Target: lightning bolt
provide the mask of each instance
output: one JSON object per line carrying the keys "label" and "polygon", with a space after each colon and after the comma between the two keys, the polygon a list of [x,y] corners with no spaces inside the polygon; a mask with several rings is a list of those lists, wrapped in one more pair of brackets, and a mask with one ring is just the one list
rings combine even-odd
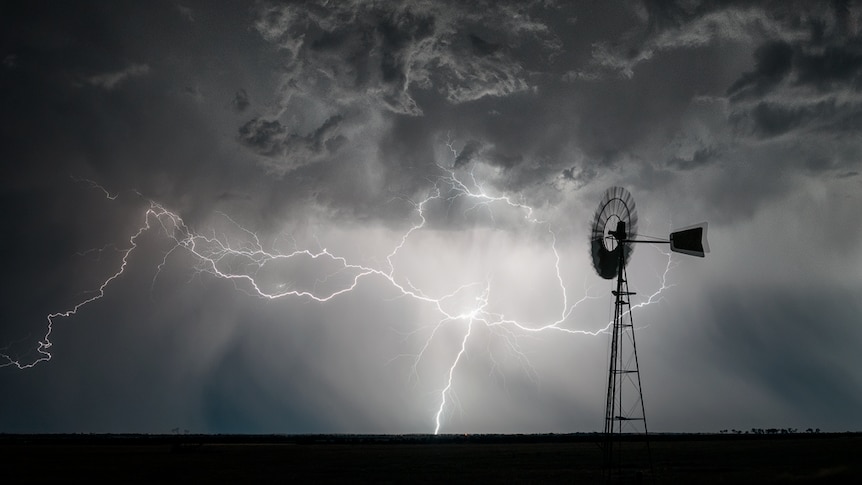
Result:
{"label": "lightning bolt", "polygon": [[[365,279],[375,278],[386,282],[400,295],[431,306],[439,316],[418,352],[400,356],[413,359],[412,376],[419,378],[418,365],[444,326],[453,323],[461,323],[463,330],[458,350],[447,369],[443,387],[439,390],[437,410],[434,414],[434,433],[439,434],[448,405],[458,400],[455,393],[458,366],[470,350],[477,326],[483,326],[501,339],[505,346],[525,367],[529,376],[537,379],[537,373],[519,344],[520,336],[545,332],[593,336],[608,332],[612,322],[595,331],[572,328],[569,321],[574,309],[586,300],[598,298],[584,288],[584,296],[572,302],[560,268],[561,259],[557,246],[557,237],[550,223],[536,218],[534,209],[522,200],[492,193],[484,188],[472,171],[458,171],[453,164],[458,152],[449,140],[445,143],[454,156],[448,166],[438,165],[440,173],[426,197],[418,202],[407,200],[413,207],[416,220],[400,237],[379,267],[353,262],[322,247],[316,250],[295,248],[289,253],[265,249],[258,235],[242,226],[225,214],[220,214],[243,237],[234,241],[224,235],[197,233],[190,228],[178,214],[149,199],[140,227],[129,237],[125,249],[113,248],[120,253],[120,264],[116,271],[107,277],[93,293],[67,310],[47,315],[47,330],[35,348],[36,358],[26,361],[0,350],[0,367],[14,366],[20,369],[28,369],[51,359],[51,336],[56,322],[76,315],[82,308],[105,297],[107,288],[126,271],[129,257],[137,248],[142,235],[155,228],[168,237],[172,244],[156,268],[153,285],[173,252],[184,251],[194,257],[196,272],[231,281],[237,290],[261,299],[303,298],[323,303],[353,290]],[[491,309],[492,280],[472,282],[461,286],[446,294],[434,295],[415,286],[407,278],[399,276],[395,260],[414,234],[426,227],[429,203],[443,201],[451,208],[457,200],[469,202],[464,213],[485,210],[494,223],[494,206],[501,205],[521,213],[524,221],[547,231],[554,260],[554,275],[560,298],[557,317],[547,322],[523,322]],[[311,261],[320,265],[334,267],[310,289],[298,289],[285,282],[267,286],[260,274],[267,266],[296,260]],[[644,307],[660,300],[662,292],[669,288],[667,277],[672,267],[670,253],[664,253],[669,260],[659,280],[661,287],[631,309]],[[481,288],[471,308],[454,311],[448,308],[447,302]],[[106,198],[113,200],[118,197],[90,179],[75,179],[103,192]],[[316,284],[339,279],[340,284],[326,291],[320,290]],[[489,350],[489,356],[496,369],[496,361]]]}

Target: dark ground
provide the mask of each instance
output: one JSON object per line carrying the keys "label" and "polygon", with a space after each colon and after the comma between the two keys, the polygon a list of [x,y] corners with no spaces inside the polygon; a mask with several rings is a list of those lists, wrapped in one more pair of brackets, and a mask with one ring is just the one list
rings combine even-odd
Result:
{"label": "dark ground", "polygon": [[[0,466],[3,483],[53,483],[75,481],[121,483],[187,482],[268,483],[312,482],[317,483],[373,482],[377,483],[430,482],[438,483],[467,482],[602,483],[602,456],[599,434],[575,434],[571,435],[371,436],[315,435],[311,436],[115,435],[0,435]],[[651,435],[650,441],[653,475],[645,468],[644,482],[667,483],[862,483],[862,434],[743,435]],[[628,458],[636,460],[647,450],[638,442],[622,444]]]}

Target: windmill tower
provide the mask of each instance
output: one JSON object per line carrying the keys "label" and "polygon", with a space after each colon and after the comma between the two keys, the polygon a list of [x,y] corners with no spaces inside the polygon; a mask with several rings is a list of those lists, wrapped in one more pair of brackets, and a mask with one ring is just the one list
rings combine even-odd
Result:
{"label": "windmill tower", "polygon": [[606,477],[609,482],[624,475],[626,471],[640,476],[645,469],[652,470],[647,424],[632,316],[631,297],[636,294],[629,290],[626,268],[636,243],[670,244],[671,251],[702,257],[709,251],[706,239],[707,224],[703,223],[673,232],[667,240],[637,239],[637,213],[633,197],[623,187],[612,187],[606,191],[594,215],[590,237],[592,261],[597,274],[606,280],[616,278],[616,289],[611,292],[615,298],[613,322],[610,331],[610,356],[604,427],[604,464]]}

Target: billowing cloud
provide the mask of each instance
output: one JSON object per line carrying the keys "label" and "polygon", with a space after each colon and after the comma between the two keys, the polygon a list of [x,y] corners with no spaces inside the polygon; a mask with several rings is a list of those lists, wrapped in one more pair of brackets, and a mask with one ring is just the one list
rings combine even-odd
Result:
{"label": "billowing cloud", "polygon": [[[264,39],[279,46],[288,57],[288,73],[285,77],[285,95],[324,95],[331,103],[342,104],[372,100],[379,106],[396,113],[417,116],[424,112],[414,98],[416,91],[430,89],[440,92],[449,102],[457,104],[490,96],[504,96],[531,88],[524,67],[511,51],[526,39],[539,39],[550,51],[558,47],[545,24],[529,15],[535,2],[496,5],[482,13],[458,3],[410,2],[395,4],[384,2],[341,2],[334,4],[264,4],[254,25]],[[480,28],[487,33],[479,34],[473,28]]]}
{"label": "billowing cloud", "polygon": [[[124,250],[135,244],[122,274],[106,285],[103,298],[51,326],[52,360],[23,373],[4,366],[0,376],[7,399],[0,402],[0,432],[166,432],[177,427],[198,432],[432,432],[450,374],[453,391],[439,416],[443,432],[559,432],[600,430],[607,369],[605,336],[588,336],[607,323],[611,288],[592,271],[586,238],[595,205],[608,186],[624,185],[636,198],[643,235],[663,237],[673,228],[708,220],[711,252],[704,260],[664,255],[662,247],[639,246],[628,269],[635,304],[665,285],[650,305],[635,309],[650,428],[668,432],[783,426],[857,429],[860,373],[856,301],[862,287],[862,225],[855,224],[862,201],[860,7],[850,2],[460,2],[435,0],[194,4],[62,3],[49,10],[18,2],[0,20],[6,34],[2,86],[9,94],[0,135],[0,157],[8,174],[0,182],[6,217],[1,247],[8,281],[0,311],[0,356],[37,359],[48,313],[72,308],[121,267]],[[301,295],[269,300],[256,291],[324,291],[346,283],[350,289],[325,302]],[[561,320],[567,331],[529,331],[510,324],[516,320],[531,328]],[[210,262],[189,251],[192,232],[215,258]],[[258,289],[243,277],[224,279],[213,268],[257,277]]]}
{"label": "billowing cloud", "polygon": [[327,119],[312,132],[306,135],[301,135],[290,133],[276,120],[269,121],[258,118],[252,119],[239,128],[239,139],[242,144],[255,152],[268,158],[273,167],[277,167],[283,172],[296,168],[295,161],[302,161],[310,163],[322,156],[333,152],[346,142],[345,138],[338,133],[338,128],[344,119],[337,115]]}
{"label": "billowing cloud", "polygon": [[806,31],[776,16],[767,8],[758,6],[745,8],[719,2],[646,2],[646,7],[635,13],[645,19],[642,28],[629,33],[619,45],[611,45],[605,42],[593,43],[591,67],[580,74],[576,71],[569,77],[578,78],[598,78],[603,73],[620,75],[627,78],[634,76],[634,69],[641,63],[652,59],[659,54],[680,49],[699,48],[719,42],[735,42],[750,43],[767,39],[796,40],[806,38]]}

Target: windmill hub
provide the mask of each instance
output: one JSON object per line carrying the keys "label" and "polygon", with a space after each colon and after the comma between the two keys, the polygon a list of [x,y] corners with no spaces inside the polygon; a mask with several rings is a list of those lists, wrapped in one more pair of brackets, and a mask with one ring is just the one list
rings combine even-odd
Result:
{"label": "windmill hub", "polygon": [[618,238],[614,234],[614,230],[621,221],[617,215],[611,215],[605,225],[604,230],[604,246],[608,252],[612,252],[615,250],[618,244]]}
{"label": "windmill hub", "polygon": [[623,241],[627,240],[626,225],[625,221],[619,220],[616,225],[616,231],[610,231],[609,233],[615,240],[619,241]]}

